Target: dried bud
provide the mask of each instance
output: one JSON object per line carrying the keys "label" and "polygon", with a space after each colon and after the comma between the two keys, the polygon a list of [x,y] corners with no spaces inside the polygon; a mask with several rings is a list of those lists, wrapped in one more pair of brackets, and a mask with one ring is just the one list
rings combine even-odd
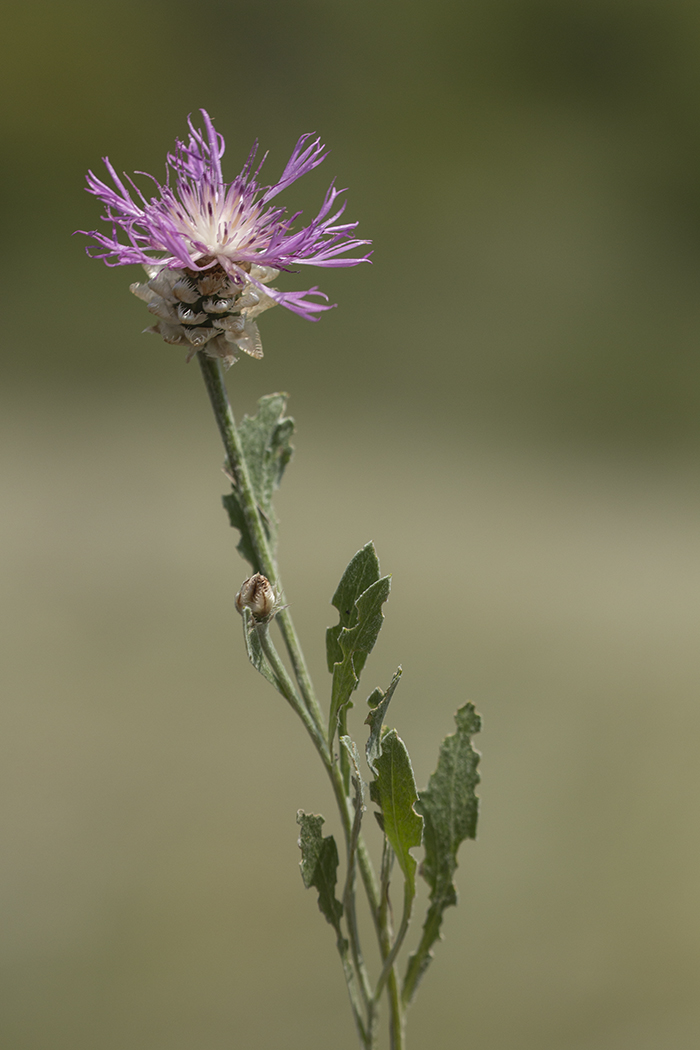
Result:
{"label": "dried bud", "polygon": [[242,583],[240,591],[236,595],[235,602],[237,610],[242,614],[244,609],[249,608],[255,620],[267,620],[276,610],[276,598],[273,587],[265,576],[257,573]]}

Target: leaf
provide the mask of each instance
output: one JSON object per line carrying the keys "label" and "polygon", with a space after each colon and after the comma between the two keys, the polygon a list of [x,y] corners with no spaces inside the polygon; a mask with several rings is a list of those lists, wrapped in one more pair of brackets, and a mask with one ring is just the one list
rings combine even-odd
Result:
{"label": "leaf", "polygon": [[345,735],[340,738],[340,742],[347,754],[350,767],[351,777],[355,788],[356,798],[356,806],[362,806],[364,798],[364,787],[359,766],[359,752],[357,746],[350,736]]}
{"label": "leaf", "polygon": [[415,812],[414,805],[418,798],[411,762],[405,745],[393,729],[383,735],[381,741],[381,754],[376,760],[377,777],[370,785],[370,798],[380,806],[380,823],[405,877],[411,898],[415,891],[415,874],[417,863],[409,849],[420,845],[424,819]]}
{"label": "leaf", "polygon": [[248,527],[235,490],[221,498],[228,515],[230,525],[240,531],[240,538],[236,548],[242,557],[250,563],[254,572],[260,572],[262,567],[259,562],[252,543]]}
{"label": "leaf", "polygon": [[481,721],[472,704],[468,703],[459,709],[455,716],[457,731],[443,740],[436,769],[430,778],[428,786],[421,793],[416,809],[425,819],[424,836],[425,855],[420,871],[430,887],[430,904],[419,945],[415,953],[410,956],[404,985],[404,1002],[410,1000],[432,957],[432,946],[439,938],[444,909],[457,904],[457,893],[453,879],[457,866],[457,851],[463,840],[476,837],[479,799],[475,792],[480,779],[477,771],[480,755],[471,745],[471,735],[480,731]]}
{"label": "leaf", "polygon": [[[285,469],[293,453],[293,448],[290,442],[294,429],[294,420],[283,416],[286,405],[286,394],[276,393],[259,399],[257,414],[253,417],[244,416],[238,428],[245,459],[259,511],[274,555],[276,544],[277,521],[272,506],[273,493],[279,486]],[[234,483],[231,493],[223,497],[223,502],[229,516],[230,524],[242,533],[237,548],[256,572],[260,570],[239,497]]]}
{"label": "leaf", "polygon": [[372,542],[357,552],[346,568],[331,601],[340,614],[340,621],[338,625],[327,629],[327,649],[328,669],[332,674],[334,664],[342,661],[343,653],[338,643],[338,638],[343,628],[352,628],[357,621],[356,601],[363,592],[380,578],[379,562]]}
{"label": "leaf", "polygon": [[478,814],[478,797],[475,792],[480,779],[477,771],[480,755],[472,746],[470,737],[481,729],[481,721],[472,704],[465,704],[455,715],[457,732],[446,737],[441,746],[437,768],[430,778],[428,786],[422,791],[416,808],[425,818],[425,856],[421,872],[431,888],[433,894],[456,894],[452,879],[457,866],[456,856],[460,844],[467,838],[475,839]]}
{"label": "leaf", "polygon": [[374,764],[381,754],[381,745],[380,740],[382,727],[386,712],[402,673],[402,667],[398,667],[385,694],[379,689],[375,689],[366,702],[371,709],[364,723],[370,726],[370,734],[365,748],[367,762],[371,771],[377,776],[377,770]]}
{"label": "leaf", "polygon": [[279,685],[268,664],[263,651],[259,635],[255,627],[255,622],[249,609],[244,607],[243,612],[243,628],[246,651],[249,659],[254,668],[266,678],[279,691]]}
{"label": "leaf", "polygon": [[282,416],[286,408],[287,394],[277,393],[262,397],[258,403],[258,413],[253,417],[244,416],[239,426],[239,432],[252,483],[261,509],[268,517],[271,510],[273,493],[279,486],[286,467],[292,456],[293,450],[290,440],[294,430],[294,419]]}
{"label": "leaf", "polygon": [[382,606],[388,597],[390,589],[390,577],[379,578],[379,564],[373,545],[369,543],[354,556],[344,573],[331,603],[339,610],[339,624],[327,630],[327,653],[329,670],[333,673],[330,718],[331,733],[334,733],[340,711],[349,704],[350,696],[359,683],[359,677],[369,654],[374,646],[383,622]]}
{"label": "leaf", "polygon": [[337,882],[338,852],[333,836],[323,837],[321,830],[324,820],[323,816],[307,814],[299,809],[296,819],[301,828],[299,843],[302,853],[300,865],[303,882],[307,889],[313,887],[317,888],[319,909],[340,936],[340,922],[343,912],[343,905],[335,898],[335,887]]}

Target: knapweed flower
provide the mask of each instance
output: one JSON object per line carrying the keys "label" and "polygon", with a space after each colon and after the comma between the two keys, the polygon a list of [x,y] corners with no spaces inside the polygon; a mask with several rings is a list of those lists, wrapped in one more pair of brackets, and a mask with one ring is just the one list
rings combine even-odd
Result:
{"label": "knapweed flower", "polygon": [[205,132],[195,129],[190,118],[188,142],[176,141],[175,152],[167,156],[165,185],[150,176],[156,193],[148,200],[130,178],[120,179],[107,157],[103,159],[115,189],[88,172],[87,189],[105,205],[104,221],[111,225],[111,234],[83,230],[97,242],[88,246],[87,253],[111,266],[141,263],[148,276],[147,284],[136,283],[130,287],[158,320],[150,329],[169,343],[186,346],[191,357],[198,349],[229,364],[236,360],[235,348],[259,358],[263,352],[255,317],[277,303],[312,321],[332,306],[316,286],[304,291],[283,292],[268,285],[283,271],[294,271],[300,264],[327,267],[352,266],[369,259],[369,254],[349,255],[370,242],[353,236],[357,223],[339,222],[346,204],[337,205],[341,192],[332,183],[314,220],[295,231],[292,227],[300,212],[288,217],[284,208],[271,203],[278,194],[325,159],[327,152],[319,139],[307,134],[300,137],[278,182],[268,186],[257,182],[264,159],[254,171],[257,143],[239,175],[230,183],[224,182],[220,163],[226,146],[205,110],[201,110]]}

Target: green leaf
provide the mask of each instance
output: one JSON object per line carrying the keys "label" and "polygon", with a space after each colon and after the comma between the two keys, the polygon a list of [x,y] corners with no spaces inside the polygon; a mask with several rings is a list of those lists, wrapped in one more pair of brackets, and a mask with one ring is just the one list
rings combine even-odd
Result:
{"label": "green leaf", "polygon": [[345,570],[331,602],[341,615],[339,625],[326,629],[328,670],[333,673],[334,664],[343,661],[343,652],[339,645],[338,639],[343,628],[352,628],[357,622],[358,615],[355,603],[362,593],[380,578],[379,562],[373,545],[371,542],[355,554]]}
{"label": "green leaf", "polygon": [[441,746],[437,768],[430,778],[428,786],[420,793],[420,801],[416,808],[425,816],[425,856],[421,872],[434,893],[454,891],[452,878],[457,867],[457,852],[462,840],[475,838],[478,816],[478,797],[475,792],[480,779],[477,769],[480,755],[472,746],[470,737],[480,731],[482,721],[471,703],[460,708],[455,715],[457,732],[446,737]]}
{"label": "green leaf", "polygon": [[243,612],[243,629],[246,651],[249,659],[254,668],[266,678],[279,691],[279,685],[268,664],[262,648],[260,639],[251,611],[244,607]]}
{"label": "green leaf", "polygon": [[[276,546],[277,521],[272,506],[273,493],[279,486],[286,466],[291,458],[293,450],[290,440],[294,430],[294,420],[283,415],[286,407],[286,395],[278,393],[262,397],[258,403],[258,413],[253,417],[244,416],[238,428],[243,450],[256,500],[273,553]],[[252,566],[254,571],[260,571],[239,498],[234,484],[231,493],[223,497],[223,502],[229,516],[230,524],[239,530],[241,535],[237,548],[241,554]]]}
{"label": "green leaf", "polygon": [[254,549],[247,524],[235,490],[221,498],[228,515],[230,525],[240,531],[240,538],[236,548],[242,557],[249,562],[254,572],[259,572],[261,567]]}
{"label": "green leaf", "polygon": [[323,837],[321,829],[325,819],[319,815],[306,814],[303,810],[299,810],[296,819],[301,828],[299,843],[302,853],[300,865],[303,882],[306,888],[316,887],[318,891],[318,907],[340,937],[340,922],[343,912],[343,905],[335,898],[335,887],[337,882],[338,852],[333,836]]}
{"label": "green leaf", "polygon": [[415,891],[416,861],[409,851],[421,843],[423,820],[413,808],[418,798],[411,762],[405,745],[394,729],[383,734],[381,741],[381,754],[375,761],[377,777],[370,785],[370,798],[381,807],[378,816],[382,828],[396,855],[397,860],[405,877],[408,891],[412,897]]}
{"label": "green leaf", "polygon": [[277,393],[262,397],[258,403],[258,413],[253,417],[244,416],[239,426],[239,432],[251,479],[260,507],[267,516],[271,510],[273,493],[279,486],[286,467],[292,456],[293,450],[290,440],[294,430],[294,419],[283,415],[286,408],[287,394]]}
{"label": "green leaf", "polygon": [[359,766],[359,752],[357,746],[350,736],[345,735],[340,738],[340,743],[346,752],[348,757],[352,780],[355,788],[356,796],[359,805],[363,804],[364,794],[364,787]]}
{"label": "green leaf", "polygon": [[475,791],[480,779],[477,771],[480,755],[472,746],[470,737],[481,729],[481,721],[472,704],[468,703],[459,709],[455,716],[457,732],[445,738],[441,745],[437,767],[415,808],[425,819],[424,836],[425,855],[420,871],[430,887],[430,904],[418,949],[409,959],[403,993],[405,1002],[409,1002],[432,957],[432,945],[439,939],[444,909],[457,903],[457,891],[453,880],[457,865],[457,851],[463,840],[476,838],[479,799]]}
{"label": "green leaf", "polygon": [[329,728],[334,735],[340,711],[349,704],[351,692],[357,687],[364,664],[375,643],[383,622],[382,606],[388,597],[390,589],[390,577],[379,578],[379,564],[371,542],[357,553],[348,566],[331,602],[339,611],[339,624],[327,630],[327,649],[328,665],[333,674]]}
{"label": "green leaf", "polygon": [[382,727],[386,712],[402,673],[402,667],[398,667],[385,694],[379,689],[375,689],[366,702],[371,709],[364,723],[370,726],[370,734],[365,748],[367,762],[371,771],[377,776],[377,770],[374,765],[381,753],[381,745],[380,740]]}

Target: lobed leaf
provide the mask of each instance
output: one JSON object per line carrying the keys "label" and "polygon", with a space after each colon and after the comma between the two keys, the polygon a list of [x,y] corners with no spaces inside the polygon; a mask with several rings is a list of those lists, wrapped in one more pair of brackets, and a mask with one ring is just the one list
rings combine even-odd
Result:
{"label": "lobed leaf", "polygon": [[331,602],[341,615],[339,625],[327,629],[326,639],[327,643],[327,656],[329,672],[333,673],[334,664],[343,661],[343,652],[339,645],[338,639],[342,629],[354,627],[357,622],[358,615],[355,603],[362,593],[380,578],[379,562],[373,544],[370,542],[353,557],[344,572]]}
{"label": "lobed leaf", "polygon": [[415,890],[415,875],[417,864],[409,849],[421,845],[423,818],[413,809],[418,797],[411,761],[405,745],[394,729],[384,733],[381,739],[381,755],[375,760],[376,778],[370,785],[370,798],[381,807],[378,816],[382,828],[393,850],[406,880],[408,894],[413,897]]}
{"label": "lobed leaf", "polygon": [[228,515],[230,525],[240,531],[240,537],[236,548],[243,559],[249,562],[254,572],[260,572],[262,568],[257,557],[246,521],[235,489],[230,493],[223,496],[222,501]]}
{"label": "lobed leaf", "polygon": [[327,653],[329,670],[333,673],[330,716],[331,733],[335,732],[339,714],[345,706],[349,706],[351,694],[357,686],[364,664],[376,641],[383,622],[382,606],[388,597],[390,589],[390,577],[379,578],[379,563],[371,542],[355,555],[345,571],[331,603],[339,610],[339,624],[327,630]]}
{"label": "lobed leaf", "polygon": [[336,844],[333,836],[323,837],[321,829],[325,819],[319,815],[306,814],[303,810],[299,810],[296,819],[301,828],[299,843],[302,854],[300,865],[303,882],[307,889],[313,886],[318,890],[318,902],[319,908],[329,923],[333,926],[340,937],[340,922],[343,912],[343,906],[335,897],[339,859]]}
{"label": "lobed leaf", "polygon": [[[272,506],[273,493],[279,486],[285,469],[293,453],[293,448],[290,442],[294,429],[294,420],[283,415],[286,407],[286,394],[276,393],[259,399],[257,415],[251,417],[245,416],[239,425],[238,429],[253,489],[264,526],[274,554],[276,543],[277,523]],[[234,483],[231,493],[223,497],[223,502],[229,516],[230,524],[241,532],[241,536],[237,548],[241,554],[252,566],[254,571],[261,571],[256,557],[236,488]]]}
{"label": "lobed leaf", "polygon": [[415,807],[424,819],[424,837],[425,855],[420,871],[430,887],[430,904],[418,949],[410,956],[404,986],[404,1001],[409,1002],[432,957],[432,945],[439,939],[444,909],[457,904],[457,891],[453,880],[457,865],[457,851],[463,840],[476,837],[479,799],[475,791],[480,779],[477,771],[480,755],[472,746],[470,737],[481,729],[481,721],[472,704],[468,703],[459,709],[455,716],[457,730],[442,741],[437,766]]}

